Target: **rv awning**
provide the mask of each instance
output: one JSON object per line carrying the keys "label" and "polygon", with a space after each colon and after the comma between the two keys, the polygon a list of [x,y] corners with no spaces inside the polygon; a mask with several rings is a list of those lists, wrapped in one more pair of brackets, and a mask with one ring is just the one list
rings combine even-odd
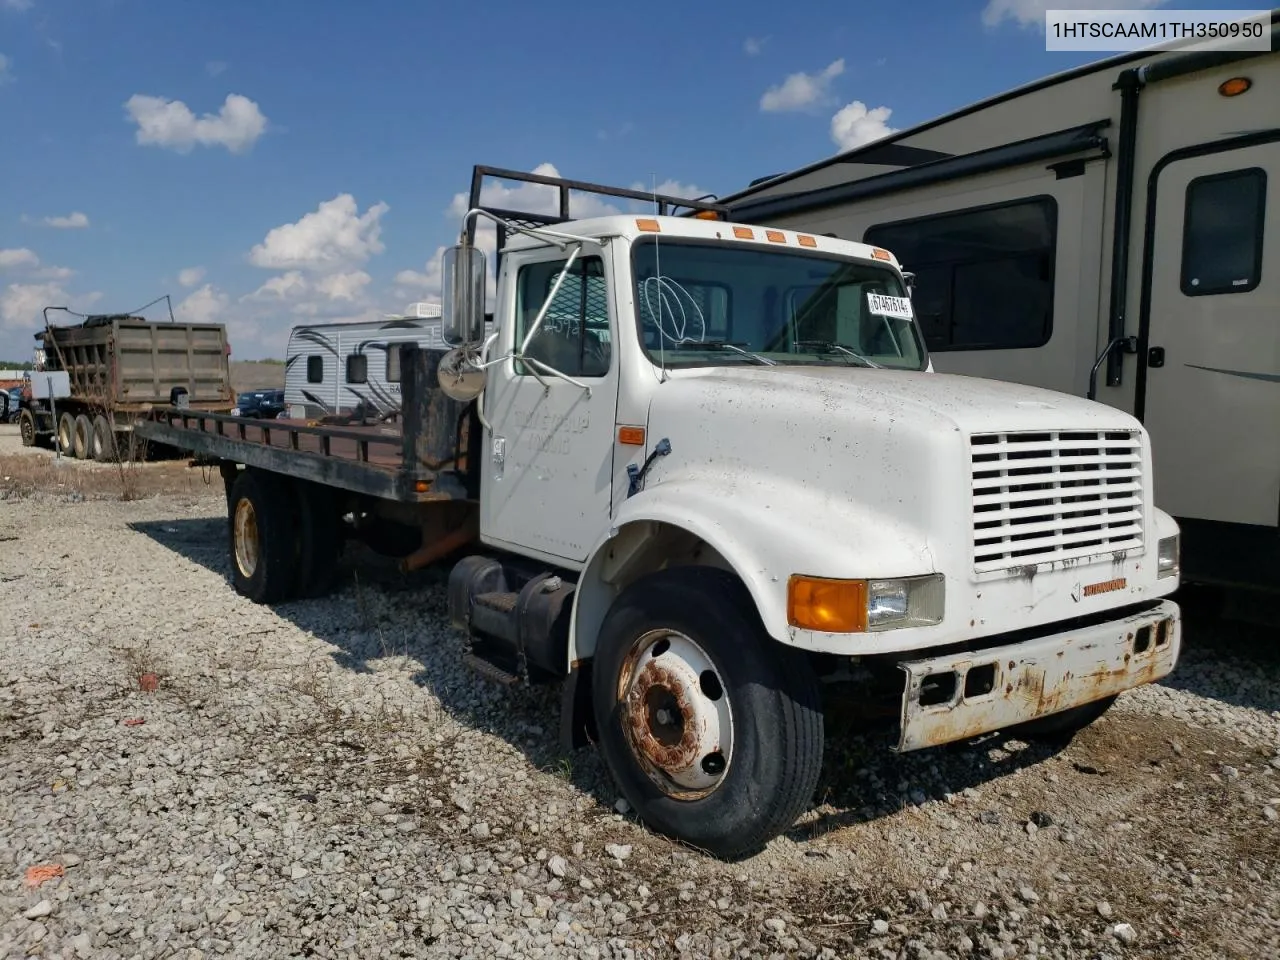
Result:
{"label": "rv awning", "polygon": [[961,177],[984,173],[1106,147],[1106,139],[1100,131],[1111,123],[1108,118],[1095,122],[1024,140],[845,183],[786,195],[744,200],[729,204],[731,219],[749,222],[875,197]]}

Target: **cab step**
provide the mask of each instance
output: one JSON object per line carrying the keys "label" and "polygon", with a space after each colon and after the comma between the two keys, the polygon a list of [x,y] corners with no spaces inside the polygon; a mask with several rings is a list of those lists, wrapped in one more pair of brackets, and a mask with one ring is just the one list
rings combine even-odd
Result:
{"label": "cab step", "polygon": [[473,652],[464,655],[463,662],[466,666],[481,676],[505,686],[518,686],[521,682],[521,678],[516,674],[510,672],[502,667],[483,658]]}

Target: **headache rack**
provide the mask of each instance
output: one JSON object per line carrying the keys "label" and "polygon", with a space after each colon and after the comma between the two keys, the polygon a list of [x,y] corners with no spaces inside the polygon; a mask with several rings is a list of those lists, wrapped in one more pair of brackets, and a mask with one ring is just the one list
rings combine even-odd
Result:
{"label": "headache rack", "polygon": [[[711,214],[713,219],[728,220],[729,208],[724,204],[716,202],[712,194],[693,199],[628,188],[616,187],[516,170],[479,165],[473,168],[468,210],[481,209],[519,227],[533,228],[571,221],[571,201],[573,193],[610,197],[657,205],[655,209],[642,211],[622,210],[622,213],[641,212],[675,216],[677,210],[688,210],[684,215],[701,216]],[[512,209],[482,203],[486,178],[546,186],[555,190],[554,197],[547,191],[547,203],[539,205],[541,209]],[[501,261],[501,252],[506,243],[507,228],[500,222],[497,226],[497,250],[495,272]],[[467,220],[466,235],[468,245],[475,243],[476,217]]]}

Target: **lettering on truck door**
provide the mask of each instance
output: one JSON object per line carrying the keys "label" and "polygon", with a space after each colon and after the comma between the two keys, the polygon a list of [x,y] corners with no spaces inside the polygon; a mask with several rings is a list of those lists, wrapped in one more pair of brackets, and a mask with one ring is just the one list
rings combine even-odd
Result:
{"label": "lettering on truck door", "polygon": [[[492,367],[484,397],[485,413],[492,427],[485,446],[486,493],[481,506],[481,537],[487,542],[530,548],[571,563],[584,561],[610,520],[617,385],[616,331],[604,257],[597,253],[582,253],[563,282],[528,348],[527,355],[589,387],[591,391],[529,364],[508,359]],[[567,259],[559,250],[523,256],[510,254],[504,266],[514,278],[514,321],[505,322],[495,349],[505,356],[523,341]]]}

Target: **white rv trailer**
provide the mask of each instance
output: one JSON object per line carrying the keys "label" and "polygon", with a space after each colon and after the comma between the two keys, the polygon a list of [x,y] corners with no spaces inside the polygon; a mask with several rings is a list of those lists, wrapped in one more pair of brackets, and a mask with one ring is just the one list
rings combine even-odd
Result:
{"label": "white rv trailer", "polygon": [[1040,80],[793,172],[767,177],[722,200],[735,220],[825,233],[890,249],[915,277],[913,298],[936,369],[1086,394],[1138,416],[1152,436],[1156,504],[1180,519],[1184,537],[1184,580],[1280,589],[1280,65],[1276,37],[1280,11],[1271,12],[1271,53],[1170,50],[1125,54]]}
{"label": "white rv trailer", "polygon": [[400,344],[411,342],[427,348],[448,349],[441,335],[440,307],[432,303],[414,303],[404,315],[393,315],[374,321],[300,325],[293,328],[287,346],[285,389],[286,416],[301,419],[352,413],[361,407],[372,417],[400,410]]}

